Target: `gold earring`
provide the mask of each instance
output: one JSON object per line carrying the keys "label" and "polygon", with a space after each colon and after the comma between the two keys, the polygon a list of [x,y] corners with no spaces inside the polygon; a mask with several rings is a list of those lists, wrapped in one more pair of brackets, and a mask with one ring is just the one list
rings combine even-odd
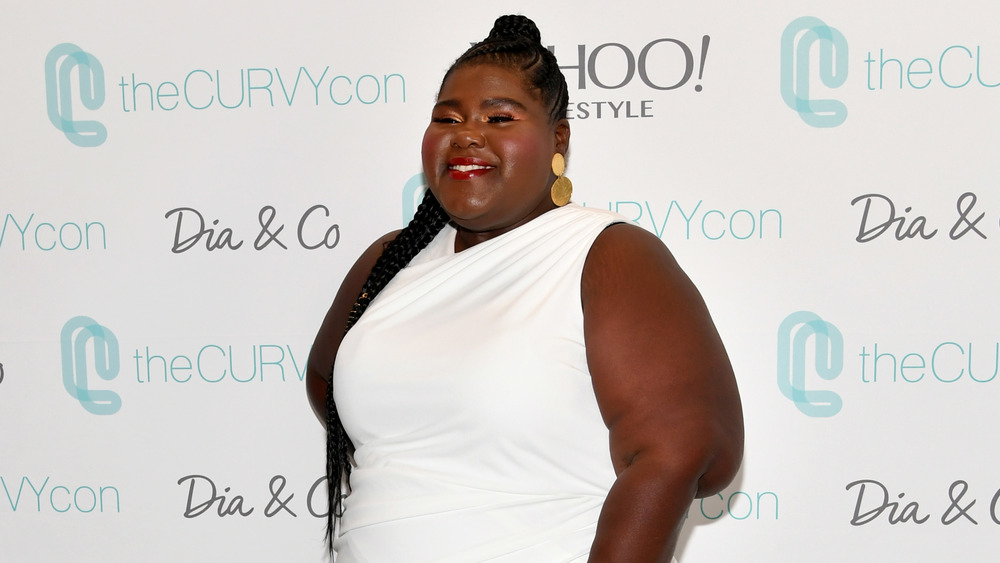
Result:
{"label": "gold earring", "polygon": [[565,171],[565,159],[561,153],[555,153],[552,159],[551,167],[553,172],[557,177],[552,186],[550,194],[553,203],[557,206],[564,206],[570,201],[572,194],[572,182],[563,175]]}

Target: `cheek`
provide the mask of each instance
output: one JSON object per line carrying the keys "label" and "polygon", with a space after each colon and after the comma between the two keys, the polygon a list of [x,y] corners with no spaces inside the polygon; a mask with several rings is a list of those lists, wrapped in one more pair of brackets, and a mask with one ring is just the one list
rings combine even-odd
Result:
{"label": "cheek", "polygon": [[553,149],[551,145],[535,135],[522,138],[509,140],[503,148],[507,156],[507,163],[516,168],[519,174],[547,176],[550,166]]}
{"label": "cheek", "polygon": [[422,140],[421,149],[421,156],[423,165],[425,170],[425,174],[429,175],[433,174],[436,164],[439,160],[439,156],[443,140],[442,135],[436,133],[429,128],[425,132]]}

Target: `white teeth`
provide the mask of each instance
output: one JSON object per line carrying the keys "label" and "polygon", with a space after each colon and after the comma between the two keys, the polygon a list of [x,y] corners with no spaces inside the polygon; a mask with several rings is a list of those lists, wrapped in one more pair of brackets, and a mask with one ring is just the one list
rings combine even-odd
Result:
{"label": "white teeth", "polygon": [[466,172],[476,170],[483,170],[493,168],[489,166],[475,165],[453,165],[448,167],[450,170],[454,170],[462,172]]}

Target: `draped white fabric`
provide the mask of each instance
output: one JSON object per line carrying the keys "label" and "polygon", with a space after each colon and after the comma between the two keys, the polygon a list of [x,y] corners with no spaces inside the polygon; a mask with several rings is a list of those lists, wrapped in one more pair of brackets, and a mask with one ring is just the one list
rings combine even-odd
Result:
{"label": "draped white fabric", "polygon": [[523,226],[455,254],[454,229],[449,226],[386,287],[343,341],[335,370],[335,394],[344,425],[355,441],[357,468],[352,474],[352,494],[346,499],[341,551],[347,561],[586,561],[602,504],[615,477],[609,453],[608,432],[598,411],[586,359],[580,291],[581,270],[592,242],[608,224],[621,219],[606,211],[586,209],[572,204],[549,212]]}

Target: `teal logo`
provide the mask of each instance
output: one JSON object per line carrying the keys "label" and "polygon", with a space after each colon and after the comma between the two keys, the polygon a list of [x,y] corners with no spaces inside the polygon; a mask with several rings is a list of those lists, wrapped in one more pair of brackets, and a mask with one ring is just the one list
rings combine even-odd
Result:
{"label": "teal logo", "polygon": [[104,125],[95,120],[73,120],[74,99],[73,76],[77,78],[79,104],[89,110],[98,110],[105,102],[105,87],[103,66],[95,57],[71,43],[62,43],[53,48],[48,54],[45,60],[45,75],[48,117],[51,122],[58,130],[62,131],[71,142],[81,147],[95,147],[100,145],[107,139],[107,131]]}
{"label": "teal logo", "polygon": [[[841,374],[843,368],[844,354],[843,338],[836,326],[823,320],[816,314],[806,311],[798,311],[785,318],[778,330],[777,361],[777,378],[778,386],[784,396],[793,401],[801,412],[812,417],[832,417],[841,410],[843,403],[841,397],[833,391],[806,389],[807,359],[812,358],[816,375],[823,380],[833,380]],[[808,350],[811,341],[813,349],[811,355]]]}
{"label": "teal logo", "polygon": [[402,194],[402,224],[405,228],[413,218],[417,208],[422,200],[427,189],[427,183],[423,173],[415,175],[408,180],[403,189]]}
{"label": "teal logo", "polygon": [[820,19],[813,17],[801,17],[790,23],[785,29],[781,38],[780,84],[782,98],[786,105],[797,112],[806,123],[814,127],[823,128],[836,127],[847,119],[847,107],[843,102],[833,99],[810,99],[810,81],[813,77],[812,60],[813,45],[818,43],[818,67],[816,73],[821,83],[828,88],[838,88],[846,82],[848,71],[848,45],[843,35],[836,29],[827,25]]}
{"label": "teal logo", "polygon": [[118,376],[120,368],[119,344],[113,332],[87,316],[78,316],[69,320],[64,326],[61,332],[62,374],[64,386],[69,395],[80,402],[87,411],[99,415],[113,415],[122,407],[122,401],[118,394],[109,390],[96,390],[90,388],[90,371],[91,364],[88,360],[88,350],[92,351],[94,373],[103,380],[110,381]]}

